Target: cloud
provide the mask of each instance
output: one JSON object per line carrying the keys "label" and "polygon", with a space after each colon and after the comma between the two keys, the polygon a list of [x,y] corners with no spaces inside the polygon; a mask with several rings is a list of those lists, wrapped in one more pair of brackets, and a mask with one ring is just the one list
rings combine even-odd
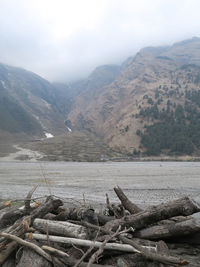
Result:
{"label": "cloud", "polygon": [[55,80],[66,81],[87,76],[92,69],[101,64],[114,63],[120,63],[129,56],[133,55],[141,48],[145,46],[156,45],[165,45],[195,36],[199,36],[200,21],[199,16],[200,2],[197,0],[142,0],[138,1],[132,0],[72,0],[25,0],[1,0],[0,3],[0,62],[22,67],[35,72],[51,81]]}

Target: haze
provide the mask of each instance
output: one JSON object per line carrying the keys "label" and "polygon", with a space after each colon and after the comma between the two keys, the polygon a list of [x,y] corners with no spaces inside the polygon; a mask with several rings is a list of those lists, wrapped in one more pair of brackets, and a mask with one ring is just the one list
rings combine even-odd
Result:
{"label": "haze", "polygon": [[38,74],[51,81],[60,81],[65,82],[82,78],[88,75],[96,66],[104,64],[119,64],[128,57],[133,55],[141,48],[145,46],[157,45],[168,45],[195,36],[199,37],[200,22],[199,17],[200,1],[196,0],[136,0],[30,0],[0,0],[0,62],[25,68]]}

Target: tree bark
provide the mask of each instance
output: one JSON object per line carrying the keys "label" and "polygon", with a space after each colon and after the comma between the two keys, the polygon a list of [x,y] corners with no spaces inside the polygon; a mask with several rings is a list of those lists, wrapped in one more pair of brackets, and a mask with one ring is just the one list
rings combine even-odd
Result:
{"label": "tree bark", "polygon": [[35,218],[42,218],[48,213],[50,213],[57,210],[59,206],[62,206],[63,204],[63,202],[59,199],[53,199],[51,196],[47,198],[46,202],[42,204],[37,208],[34,210],[33,211],[30,216],[31,216],[31,222],[33,222]]}
{"label": "tree bark", "polygon": [[69,237],[77,238],[81,239],[85,239],[87,235],[87,230],[85,227],[67,222],[57,221],[53,221],[41,219],[35,219],[33,223],[33,227],[37,228],[36,229],[45,233],[48,231],[49,234],[59,235]]}
{"label": "tree bark", "polygon": [[13,257],[11,258],[10,258],[4,262],[5,263],[1,266],[4,267],[15,267],[16,265],[15,258]]}
{"label": "tree bark", "polygon": [[106,230],[113,230],[115,231],[120,225],[123,227],[130,227],[130,226],[136,229],[141,229],[146,227],[151,224],[155,223],[161,220],[167,219],[175,216],[182,215],[189,215],[200,211],[200,205],[191,199],[187,197],[184,197],[179,199],[162,204],[155,206],[153,206],[147,209],[136,214],[131,215],[123,217],[124,218],[114,220],[107,223],[104,226]]}
{"label": "tree bark", "polygon": [[103,225],[110,221],[114,220],[116,218],[113,216],[108,216],[100,214],[97,214],[97,217],[100,225]]}
{"label": "tree bark", "polygon": [[0,229],[2,229],[11,225],[17,220],[23,216],[24,215],[24,211],[17,209],[19,208],[12,207],[8,207],[3,209],[0,211]]}
{"label": "tree bark", "polygon": [[198,215],[198,218],[195,218],[195,213],[190,219],[180,222],[154,226],[143,229],[134,233],[134,236],[140,238],[153,240],[164,239],[172,237],[189,235],[200,231],[200,220]]}
{"label": "tree bark", "polygon": [[[170,253],[167,245],[164,241],[160,240],[157,244],[157,253],[159,253],[163,255],[170,255]],[[161,262],[159,267],[165,267],[166,265],[162,263]]]}
{"label": "tree bark", "polygon": [[125,209],[129,211],[131,214],[135,214],[143,210],[141,209],[136,205],[130,201],[119,186],[118,187],[114,187],[114,190],[121,202]]}
{"label": "tree bark", "polygon": [[18,264],[17,263],[17,267],[29,267],[27,266],[36,267],[53,267],[52,263],[51,263],[43,257],[41,256],[37,253],[31,249],[29,248],[25,248],[24,247],[22,256]]}
{"label": "tree bark", "polygon": [[1,263],[2,265],[10,255],[18,246],[18,245],[15,241],[11,241],[13,242],[8,243],[4,249],[4,250],[1,251],[0,256],[0,265],[1,267]]}

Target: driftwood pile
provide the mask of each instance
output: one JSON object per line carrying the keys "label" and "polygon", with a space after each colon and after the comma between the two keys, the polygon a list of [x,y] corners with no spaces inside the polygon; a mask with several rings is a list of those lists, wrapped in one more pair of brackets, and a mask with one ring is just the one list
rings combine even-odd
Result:
{"label": "driftwood pile", "polygon": [[108,196],[106,198],[106,215],[99,212],[97,213],[93,208],[83,207],[76,208],[68,207],[63,207],[63,202],[59,199],[49,195],[44,202],[40,203],[31,200],[34,189],[27,194],[24,207],[20,208],[8,207],[11,202],[0,203],[0,266],[6,267],[19,266],[17,267],[68,266],[93,267],[114,266],[123,267],[136,266],[140,267],[153,266],[200,266],[200,257],[199,253],[200,237],[200,220],[198,216],[200,213],[200,205],[191,199],[187,197],[182,198],[142,210],[128,199],[120,187],[115,187],[114,189],[121,203],[116,205],[110,203]]}

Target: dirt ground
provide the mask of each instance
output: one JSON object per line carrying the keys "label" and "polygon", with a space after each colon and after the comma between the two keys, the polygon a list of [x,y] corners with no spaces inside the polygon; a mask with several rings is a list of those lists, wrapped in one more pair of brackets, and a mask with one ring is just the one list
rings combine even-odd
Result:
{"label": "dirt ground", "polygon": [[155,205],[159,203],[186,195],[192,196],[195,200],[200,201],[200,162],[126,162],[88,163],[66,162],[22,162],[0,161],[0,198],[7,199],[23,199],[27,193],[35,184],[40,184],[34,196],[42,196],[50,194],[65,198],[73,202],[79,201],[82,202],[84,197],[88,203],[95,201],[105,203],[105,194],[108,193],[112,201],[118,201],[112,188],[118,184],[131,200],[142,207],[150,205]]}

